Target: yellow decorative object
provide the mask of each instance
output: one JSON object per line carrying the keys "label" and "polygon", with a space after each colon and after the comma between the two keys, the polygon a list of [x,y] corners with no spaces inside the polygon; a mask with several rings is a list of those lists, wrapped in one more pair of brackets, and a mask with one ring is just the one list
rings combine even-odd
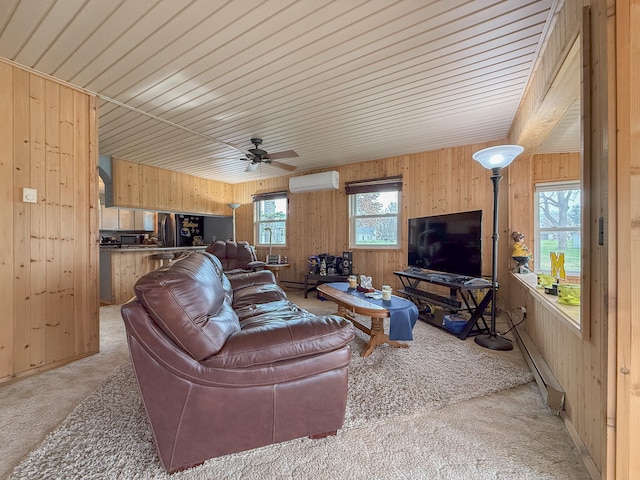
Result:
{"label": "yellow decorative object", "polygon": [[551,268],[551,275],[557,278],[566,279],[566,274],[564,266],[565,260],[564,253],[560,251],[557,255],[556,252],[550,252]]}
{"label": "yellow decorative object", "polygon": [[580,285],[576,284],[558,284],[558,303],[569,305],[580,305]]}
{"label": "yellow decorative object", "polygon": [[530,272],[528,263],[532,256],[530,249],[524,244],[525,234],[514,230],[511,235],[514,242],[512,249],[512,259],[517,262],[517,266],[514,272],[517,273],[528,273]]}
{"label": "yellow decorative object", "polygon": [[538,273],[537,275],[537,279],[538,285],[540,288],[546,288],[550,287],[554,284],[556,283],[556,278],[550,275],[542,273]]}
{"label": "yellow decorative object", "polygon": [[531,257],[532,253],[531,252],[527,246],[520,242],[516,242],[513,244],[512,257]]}

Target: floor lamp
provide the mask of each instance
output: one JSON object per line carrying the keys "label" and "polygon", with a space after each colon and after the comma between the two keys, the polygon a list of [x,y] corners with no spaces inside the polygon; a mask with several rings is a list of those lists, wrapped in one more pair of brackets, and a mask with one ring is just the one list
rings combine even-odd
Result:
{"label": "floor lamp", "polygon": [[492,171],[491,179],[493,184],[494,203],[493,216],[492,248],[491,309],[491,320],[489,333],[479,335],[475,337],[475,342],[483,347],[495,350],[513,350],[513,345],[509,340],[498,336],[496,328],[497,292],[498,284],[497,279],[498,245],[499,236],[498,231],[498,199],[499,183],[502,178],[501,169],[509,165],[519,154],[523,152],[523,147],[516,145],[502,145],[483,149],[473,154],[473,159],[477,161],[484,167]]}
{"label": "floor lamp", "polygon": [[232,236],[233,242],[236,242],[236,209],[242,204],[238,203],[230,203],[226,205],[228,206],[232,209],[232,213],[233,237]]}

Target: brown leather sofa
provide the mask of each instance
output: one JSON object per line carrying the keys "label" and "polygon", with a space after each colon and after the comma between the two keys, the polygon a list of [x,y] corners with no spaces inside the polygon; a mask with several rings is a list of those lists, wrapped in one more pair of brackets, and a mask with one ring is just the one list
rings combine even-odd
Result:
{"label": "brown leather sofa", "polygon": [[246,271],[255,271],[264,269],[265,262],[257,260],[254,250],[247,241],[240,241],[236,242],[230,241],[216,241],[207,246],[206,251],[213,254],[220,260],[224,272],[228,274]]}
{"label": "brown leather sofa", "polygon": [[135,286],[135,297],[122,307],[132,361],[161,462],[169,473],[196,465],[209,458],[305,436],[318,437],[334,433],[343,425],[347,392],[347,370],[351,355],[349,344],[354,335],[353,326],[341,317],[330,315],[316,316],[291,303],[268,270],[234,275],[231,280],[223,273],[220,261],[207,252],[196,252],[140,278]]}

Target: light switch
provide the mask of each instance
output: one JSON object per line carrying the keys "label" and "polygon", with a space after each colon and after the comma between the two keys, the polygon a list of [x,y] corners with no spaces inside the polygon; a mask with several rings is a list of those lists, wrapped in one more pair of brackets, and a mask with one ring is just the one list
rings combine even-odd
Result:
{"label": "light switch", "polygon": [[37,203],[37,189],[27,188],[23,188],[23,202],[26,203]]}

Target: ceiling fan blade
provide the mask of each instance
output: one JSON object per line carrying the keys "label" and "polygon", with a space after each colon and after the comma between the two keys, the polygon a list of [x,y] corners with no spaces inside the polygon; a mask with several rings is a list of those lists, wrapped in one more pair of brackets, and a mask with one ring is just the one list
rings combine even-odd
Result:
{"label": "ceiling fan blade", "polygon": [[285,170],[292,171],[296,170],[297,167],[280,162],[276,161],[270,161],[269,163],[274,166]]}
{"label": "ceiling fan blade", "polygon": [[272,160],[276,159],[291,158],[299,157],[299,156],[296,152],[292,150],[287,150],[289,151],[285,151],[274,153],[270,153],[268,154],[268,158]]}

